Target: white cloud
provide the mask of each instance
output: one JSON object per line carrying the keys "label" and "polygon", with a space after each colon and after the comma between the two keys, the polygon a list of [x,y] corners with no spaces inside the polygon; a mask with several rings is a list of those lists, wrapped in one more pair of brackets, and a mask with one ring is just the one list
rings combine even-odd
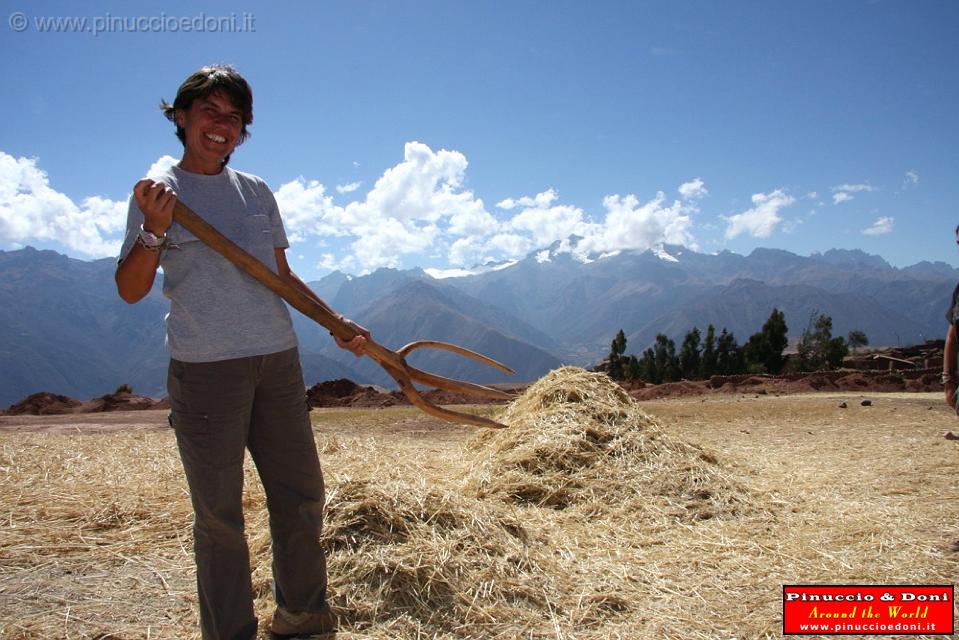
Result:
{"label": "white cloud", "polygon": [[451,245],[448,252],[448,259],[451,264],[458,265],[470,265],[480,263],[484,249],[483,242],[478,238],[469,237],[456,239]]}
{"label": "white cloud", "polygon": [[[476,252],[477,240],[455,243],[459,240],[481,238],[497,231],[499,223],[485,208],[483,201],[462,187],[468,162],[462,153],[445,150],[434,151],[422,143],[410,142],[405,145],[403,161],[387,169],[364,197],[342,206],[336,205],[321,182],[301,178],[282,185],[276,196],[292,241],[302,241],[314,235],[348,236],[352,238],[350,246],[355,264],[363,271],[400,265],[405,256],[439,250],[446,251],[450,242],[457,247],[456,254],[465,260]],[[328,256],[322,263],[343,268],[346,264]],[[359,182],[354,185],[341,185],[338,190],[347,194],[359,188]]]}
{"label": "white cloud", "polygon": [[[644,250],[665,243],[695,246],[690,215],[698,210],[692,201],[709,193],[699,177],[678,187],[687,202],[678,200],[667,205],[662,193],[644,204],[634,195],[605,197],[603,204],[607,212],[602,222],[592,222],[582,208],[558,202],[558,192],[551,188],[535,195],[503,199],[495,206],[513,214],[502,220],[486,210],[482,200],[463,188],[468,163],[464,155],[456,151],[434,150],[418,142],[406,143],[402,162],[386,170],[363,199],[340,206],[334,204],[321,183],[300,178],[282,186],[276,194],[285,220],[296,241],[317,234],[347,235],[353,239],[350,247],[355,264],[365,272],[382,266],[399,267],[407,255],[444,253],[451,266],[469,266],[490,261],[520,258],[534,250],[559,242],[559,251],[572,251],[568,238],[573,235],[583,238],[575,249],[577,253],[606,253],[630,249]],[[324,266],[342,268],[346,265],[334,255],[324,258]]]}
{"label": "white cloud", "polygon": [[308,181],[300,177],[282,185],[274,194],[291,242],[299,242],[312,235],[325,235],[342,236],[348,233],[348,226],[345,221],[345,210],[334,204],[332,197],[326,194],[324,185],[314,180]]}
{"label": "white cloud", "polygon": [[349,271],[355,269],[357,264],[352,255],[348,255],[338,259],[333,253],[323,253],[316,265],[319,268],[331,271]]}
{"label": "white cloud", "polygon": [[665,207],[665,194],[659,191],[655,198],[642,204],[636,195],[630,194],[623,196],[617,194],[606,196],[603,201],[606,214],[603,224],[593,227],[579,244],[582,253],[596,252],[607,253],[624,250],[644,250],[656,247],[664,243],[695,247],[695,241],[691,233],[692,221],[689,213],[695,211],[677,200]]}
{"label": "white cloud", "polygon": [[497,203],[498,208],[506,210],[521,209],[508,220],[500,222],[484,211],[469,228],[457,223],[456,217],[451,218],[450,231],[461,231],[466,237],[458,239],[451,245],[448,257],[451,263],[462,265],[484,261],[524,257],[531,250],[565,240],[568,236],[587,233],[590,226],[582,209],[569,205],[552,204],[559,198],[557,192],[551,188],[534,196],[524,196],[517,198],[507,198]]}
{"label": "white cloud", "polygon": [[858,192],[872,192],[877,190],[877,189],[867,184],[853,184],[845,183],[832,188],[833,191]]}
{"label": "white cloud", "polygon": [[355,191],[362,185],[362,181],[358,181],[350,183],[336,186],[336,191],[341,194],[351,193]]}
{"label": "white cloud", "polygon": [[149,178],[154,179],[169,172],[170,168],[178,163],[178,160],[172,156],[168,155],[164,155],[155,161],[148,170],[145,176]]}
{"label": "white cloud", "polygon": [[384,267],[400,267],[403,254],[417,253],[428,249],[433,240],[434,228],[423,228],[393,218],[379,219],[377,230],[366,229],[351,245],[355,259],[366,271]]}
{"label": "white cloud", "polygon": [[895,218],[884,216],[879,218],[869,227],[863,230],[862,234],[871,236],[884,235],[892,232],[894,226]]}
{"label": "white cloud", "polygon": [[851,200],[855,197],[852,194],[856,193],[877,191],[877,189],[867,184],[853,184],[845,183],[832,188],[834,205]]}
{"label": "white cloud", "polygon": [[481,200],[475,200],[466,204],[457,211],[449,216],[449,224],[448,233],[456,235],[481,236],[495,232],[498,228],[499,224],[496,218],[486,211]]}
{"label": "white cloud", "polygon": [[81,201],[81,215],[88,215],[97,229],[109,236],[123,235],[125,233],[128,208],[128,201],[116,201],[98,196],[91,196]]}
{"label": "white cloud", "polygon": [[440,150],[434,153],[426,144],[410,142],[405,145],[403,162],[387,170],[377,181],[363,203],[351,203],[349,207],[386,219],[392,218],[404,222],[419,220],[435,221],[446,215],[451,215],[461,210],[463,206],[472,206],[476,200],[470,191],[460,191],[468,163],[464,155],[455,151]]}
{"label": "white cloud", "polygon": [[[666,206],[664,194],[660,192],[654,199],[642,204],[634,194],[605,196],[603,203],[606,212],[602,222],[591,221],[583,209],[571,205],[555,204],[558,196],[555,190],[550,189],[533,197],[508,198],[497,203],[498,208],[510,210],[520,207],[521,211],[501,225],[506,232],[489,239],[481,249],[488,251],[499,251],[513,257],[524,255],[535,249],[546,247],[558,242],[557,252],[575,252],[580,259],[591,253],[610,254],[624,250],[644,250],[660,246],[665,243],[696,247],[695,240],[691,233],[692,224],[691,215],[697,211],[695,204],[677,200]],[[690,199],[701,197],[707,193],[702,180],[697,179],[680,186],[680,194],[685,193]],[[582,238],[573,246],[569,240],[570,235]]]}
{"label": "white cloud", "polygon": [[440,221],[449,223],[449,236],[480,233],[495,225],[495,220],[485,209],[482,201],[462,187],[468,163],[464,155],[456,151],[440,150],[435,152],[426,145],[418,142],[409,142],[404,146],[404,161],[385,171],[363,201],[352,202],[345,207],[344,223],[349,224],[349,232],[358,238],[352,245],[356,258],[366,269],[399,265],[403,256],[424,251],[438,243],[452,239],[441,234]]}
{"label": "white cloud", "polygon": [[542,247],[567,238],[571,235],[585,235],[588,231],[589,227],[582,209],[569,205],[561,205],[549,206],[557,197],[555,192],[551,189],[549,191],[539,194],[534,199],[522,198],[521,201],[526,201],[525,208],[506,223],[505,227],[529,236],[535,246]]}
{"label": "white cloud", "polygon": [[902,186],[902,191],[918,185],[920,180],[918,172],[914,170],[910,170],[905,173]]}
{"label": "white cloud", "polygon": [[[693,179],[678,188],[691,201],[667,204],[662,193],[644,204],[634,195],[605,197],[605,218],[594,223],[581,207],[560,203],[557,191],[551,188],[534,195],[503,199],[497,207],[511,213],[498,218],[486,210],[482,200],[464,187],[467,158],[457,151],[433,150],[421,143],[405,144],[403,160],[385,171],[365,196],[343,205],[334,204],[333,196],[320,181],[299,177],[280,185],[274,193],[292,243],[309,242],[313,248],[326,247],[317,264],[320,268],[365,272],[384,266],[399,267],[409,255],[431,256],[444,255],[451,265],[472,265],[524,257],[530,252],[558,242],[559,251],[573,251],[569,238],[572,234],[584,238],[575,249],[578,253],[591,252],[608,253],[628,249],[645,249],[666,243],[693,245],[690,215],[697,210],[692,200],[707,193],[701,179]],[[127,203],[93,195],[78,203],[51,188],[37,161],[0,154],[0,241],[15,247],[33,240],[56,240],[77,253],[97,257],[117,254],[126,222]],[[146,175],[155,177],[177,162],[172,156],[163,156],[151,165]],[[361,185],[339,185],[339,192],[354,193]],[[342,238],[327,246],[326,239]]]}
{"label": "white cloud", "polygon": [[704,181],[700,178],[696,178],[693,180],[685,183],[680,186],[678,190],[684,200],[700,199],[709,194],[705,186]]}
{"label": "white cloud", "polygon": [[534,207],[539,208],[547,208],[557,199],[558,195],[554,189],[551,188],[546,191],[538,194],[534,197],[524,196],[517,199],[507,198],[495,204],[500,209],[511,210],[517,207],[521,207],[530,208]]}
{"label": "white cloud", "polygon": [[838,204],[842,202],[848,201],[853,199],[853,196],[847,192],[838,192],[833,195],[834,204]]}
{"label": "white cloud", "polygon": [[47,174],[39,168],[37,158],[17,158],[0,151],[0,242],[20,246],[38,240],[55,241],[83,255],[99,258],[116,255],[119,250],[126,221],[127,201],[116,201],[98,196],[87,197],[78,204],[68,197],[50,187]]}
{"label": "white cloud", "polygon": [[534,249],[539,247],[532,240],[525,236],[511,233],[501,233],[494,236],[487,241],[485,248],[490,252],[497,252],[508,257],[515,257],[524,256]]}
{"label": "white cloud", "polygon": [[745,233],[757,238],[766,238],[770,236],[782,220],[779,214],[780,210],[794,203],[795,199],[787,194],[782,188],[767,194],[762,193],[754,194],[751,199],[755,207],[742,213],[731,216],[726,219],[728,224],[725,234],[726,239],[731,239]]}

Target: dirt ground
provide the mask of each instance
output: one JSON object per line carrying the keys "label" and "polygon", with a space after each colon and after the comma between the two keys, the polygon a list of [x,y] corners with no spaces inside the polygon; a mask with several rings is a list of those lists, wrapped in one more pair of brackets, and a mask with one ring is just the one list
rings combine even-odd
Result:
{"label": "dirt ground", "polygon": [[[947,549],[959,536],[959,442],[943,438],[948,430],[959,432],[959,420],[935,393],[862,393],[842,392],[779,396],[746,394],[671,397],[641,402],[671,435],[709,450],[739,482],[765,499],[770,511],[761,518],[676,524],[669,530],[644,531],[642,522],[622,522],[622,532],[548,512],[523,515],[548,538],[577,541],[561,549],[572,575],[615,593],[627,603],[587,629],[546,607],[541,629],[509,632],[445,635],[402,627],[351,628],[348,613],[340,638],[524,637],[535,638],[780,638],[782,584],[953,584],[959,572],[959,553]],[[165,410],[43,416],[0,416],[0,638],[197,638],[188,499]],[[347,478],[388,474],[391,459],[416,468],[425,482],[455,488],[471,463],[464,449],[477,430],[434,420],[407,406],[378,409],[316,408],[312,414],[330,493]],[[258,593],[257,610],[264,628],[271,606],[267,588]],[[361,451],[377,452],[377,460],[362,468],[346,466]],[[254,575],[265,585],[269,562],[258,555]],[[500,408],[479,406],[467,408],[490,416]],[[332,557],[331,575],[339,571]]]}

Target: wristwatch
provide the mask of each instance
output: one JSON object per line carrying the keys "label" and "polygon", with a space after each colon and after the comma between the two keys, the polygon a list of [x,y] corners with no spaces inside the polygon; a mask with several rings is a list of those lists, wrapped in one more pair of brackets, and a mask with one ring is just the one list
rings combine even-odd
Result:
{"label": "wristwatch", "polygon": [[166,235],[159,236],[150,231],[146,230],[141,224],[140,230],[138,235],[138,239],[145,249],[152,251],[160,250],[166,243],[167,239]]}
{"label": "wristwatch", "polygon": [[941,383],[944,385],[948,383],[951,383],[955,381],[953,374],[944,371],[941,375]]}

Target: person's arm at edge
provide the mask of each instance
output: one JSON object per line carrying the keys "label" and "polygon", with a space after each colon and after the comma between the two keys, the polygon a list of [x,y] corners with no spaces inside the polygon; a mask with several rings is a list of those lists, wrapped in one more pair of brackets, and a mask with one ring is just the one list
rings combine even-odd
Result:
{"label": "person's arm at edge", "polygon": [[[149,251],[139,242],[135,242],[119,264],[115,273],[115,280],[119,296],[127,303],[133,304],[144,298],[152,288],[160,261],[161,250]],[[160,236],[164,235],[172,223],[172,213],[176,198],[176,193],[164,184],[145,179],[138,182],[134,188],[134,196],[139,207],[144,214],[144,228]]]}
{"label": "person's arm at edge", "polygon": [[945,400],[951,407],[955,408],[955,399],[957,387],[956,372],[957,352],[959,352],[959,335],[957,335],[957,330],[956,325],[950,324],[945,343],[943,362],[943,377],[945,396]]}
{"label": "person's arm at edge", "polygon": [[366,342],[371,336],[369,330],[337,313],[302,281],[291,269],[286,258],[285,249],[278,246],[275,250],[278,274],[286,282],[318,304],[327,311],[347,323],[357,334],[351,341],[343,341],[336,337],[335,340],[338,346],[351,352],[359,358],[363,355]]}
{"label": "person's arm at edge", "polygon": [[159,265],[160,259],[160,251],[149,251],[138,242],[133,245],[127,255],[117,267],[115,274],[116,285],[120,298],[129,304],[135,304],[145,297],[152,288]]}

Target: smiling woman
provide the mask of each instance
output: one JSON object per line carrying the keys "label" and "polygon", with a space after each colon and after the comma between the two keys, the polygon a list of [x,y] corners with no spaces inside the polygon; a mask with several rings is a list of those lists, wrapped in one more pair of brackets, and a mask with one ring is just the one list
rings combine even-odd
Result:
{"label": "smiling woman", "polygon": [[214,158],[220,158],[211,174],[219,173],[221,167],[229,162],[230,155],[235,147],[245,141],[250,135],[247,128],[253,122],[252,91],[245,79],[229,67],[213,66],[203,68],[191,76],[182,84],[172,105],[161,100],[161,108],[168,119],[176,124],[176,135],[184,146],[184,159],[180,166],[189,171],[207,173],[188,166],[183,166],[184,161],[190,166],[195,162],[203,166],[213,162]]}
{"label": "smiling woman", "polygon": [[240,141],[245,126],[240,111],[234,107],[230,99],[222,94],[214,93],[205,98],[194,101],[190,108],[185,110],[176,110],[175,116],[178,129],[184,131],[188,138],[183,159],[180,164],[181,168],[196,173],[215,175],[229,159],[230,154]]}
{"label": "smiling woman", "polygon": [[[232,152],[249,134],[246,127],[252,122],[252,92],[246,80],[232,67],[216,66],[201,68],[181,85],[173,105],[161,103],[165,116],[173,122],[184,149],[180,162],[136,184],[129,206],[127,232],[115,277],[119,294],[126,302],[136,303],[149,292],[161,264],[164,270],[163,294],[172,302],[166,321],[168,347],[171,357],[168,373],[171,418],[194,509],[194,536],[201,629],[204,640],[252,640],[257,634],[249,560],[243,525],[243,462],[247,449],[255,462],[268,499],[275,557],[274,585],[277,607],[270,629],[277,634],[328,632],[335,628],[335,618],[327,603],[325,555],[319,541],[324,501],[324,483],[311,428],[295,336],[288,311],[280,297],[234,268],[172,217],[180,198],[201,212],[205,222],[255,258],[284,283],[335,315],[290,269],[285,256],[288,241],[273,192],[262,179],[226,166]],[[360,356],[370,332],[340,317],[353,331],[351,340],[337,340],[340,346]]]}

